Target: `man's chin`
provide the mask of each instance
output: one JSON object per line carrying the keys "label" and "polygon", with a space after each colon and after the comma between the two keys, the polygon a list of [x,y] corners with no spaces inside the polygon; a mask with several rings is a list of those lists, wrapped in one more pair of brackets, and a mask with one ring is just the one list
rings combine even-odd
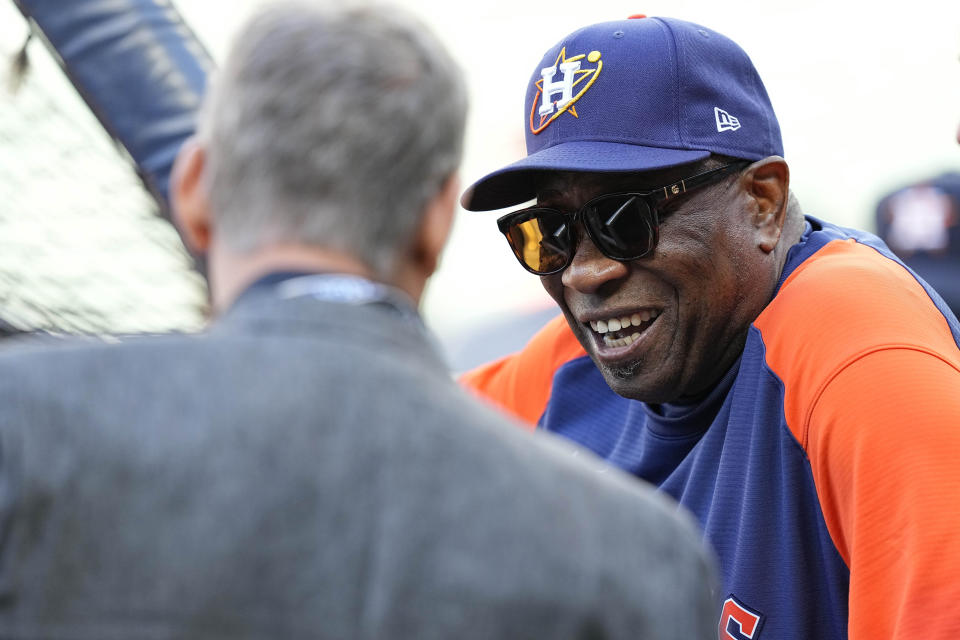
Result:
{"label": "man's chin", "polygon": [[609,364],[602,364],[594,360],[605,381],[612,391],[625,398],[652,404],[668,403],[676,397],[675,386],[662,379],[651,379],[650,372],[646,370],[644,361],[640,360],[615,365]]}
{"label": "man's chin", "polygon": [[633,380],[638,376],[643,364],[641,361],[637,361],[623,365],[606,367],[608,375],[619,381],[629,381]]}
{"label": "man's chin", "polygon": [[668,379],[663,375],[664,365],[651,365],[649,361],[641,357],[615,362],[599,358],[596,352],[596,345],[591,336],[584,335],[581,325],[574,320],[571,315],[567,313],[567,320],[576,337],[595,365],[612,391],[625,398],[653,404],[659,404],[672,401],[678,397],[678,381]]}

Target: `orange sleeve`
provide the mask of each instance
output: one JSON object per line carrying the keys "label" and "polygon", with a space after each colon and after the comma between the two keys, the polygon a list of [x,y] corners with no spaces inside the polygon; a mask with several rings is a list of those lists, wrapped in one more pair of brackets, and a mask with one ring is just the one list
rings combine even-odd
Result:
{"label": "orange sleeve", "polygon": [[774,300],[755,322],[765,341],[767,363],[784,384],[784,415],[787,425],[807,454],[821,508],[831,539],[850,571],[848,638],[855,640],[883,638],[941,640],[960,638],[960,353],[943,316],[917,282],[901,265],[854,241],[831,242],[791,274]]}
{"label": "orange sleeve", "polygon": [[551,321],[530,340],[523,350],[463,374],[459,381],[466,387],[534,428],[546,408],[556,370],[567,361],[586,355],[562,315]]}
{"label": "orange sleeve", "polygon": [[869,640],[880,638],[943,640],[960,638],[960,371],[956,365],[924,351],[905,348],[875,352],[860,358],[839,372],[825,388],[810,416],[808,451],[828,529],[850,570],[848,635],[851,640]]}

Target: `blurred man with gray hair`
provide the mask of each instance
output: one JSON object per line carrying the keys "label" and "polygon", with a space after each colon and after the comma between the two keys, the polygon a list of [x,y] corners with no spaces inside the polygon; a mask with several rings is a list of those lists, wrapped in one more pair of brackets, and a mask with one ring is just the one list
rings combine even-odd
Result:
{"label": "blurred man with gray hair", "polygon": [[522,432],[464,394],[446,372],[416,309],[452,225],[466,107],[461,73],[429,31],[396,9],[289,4],[267,9],[245,26],[207,100],[196,139],[183,147],[171,188],[176,216],[194,249],[207,255],[217,321],[205,335],[143,338],[113,345],[70,344],[47,350],[22,348],[0,356],[0,589],[0,636],[7,638],[709,638],[715,633],[714,568],[691,521],[670,502],[569,444]]}

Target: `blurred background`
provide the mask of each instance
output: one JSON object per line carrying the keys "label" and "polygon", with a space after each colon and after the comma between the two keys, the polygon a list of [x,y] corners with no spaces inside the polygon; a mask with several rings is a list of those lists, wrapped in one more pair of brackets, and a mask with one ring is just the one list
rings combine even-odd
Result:
{"label": "blurred background", "polygon": [[[464,185],[523,155],[523,101],[526,85],[543,52],[570,31],[588,23],[622,18],[635,13],[672,16],[704,24],[734,39],[749,53],[765,82],[780,122],[793,187],[806,212],[848,226],[876,230],[876,207],[881,198],[899,188],[960,167],[957,127],[960,122],[960,2],[917,0],[909,4],[827,0],[783,1],[763,4],[741,0],[686,0],[588,3],[559,0],[549,3],[509,0],[466,3],[436,0],[399,0],[436,31],[462,65],[472,100],[463,177]],[[108,137],[37,37],[25,46],[30,68],[22,79],[12,71],[29,29],[11,0],[0,2],[0,331],[47,330],[111,333],[200,329],[205,320],[206,292],[174,230],[162,219],[127,158]],[[428,323],[438,334],[456,371],[517,347],[555,311],[536,278],[520,269],[495,226],[499,212],[460,212],[442,267],[430,285],[423,308]],[[224,56],[232,34],[262,0],[174,2],[216,62]]]}

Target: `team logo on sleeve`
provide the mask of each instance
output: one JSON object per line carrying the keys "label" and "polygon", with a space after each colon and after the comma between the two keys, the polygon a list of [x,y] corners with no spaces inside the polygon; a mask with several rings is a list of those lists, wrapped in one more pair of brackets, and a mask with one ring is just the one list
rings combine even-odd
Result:
{"label": "team logo on sleeve", "polygon": [[718,635],[721,640],[757,640],[764,618],[763,614],[751,609],[739,601],[731,594],[724,602],[718,627]]}
{"label": "team logo on sleeve", "polygon": [[[575,104],[593,84],[599,75],[603,65],[600,52],[595,50],[587,54],[581,54],[568,58],[564,47],[560,52],[553,66],[541,69],[541,79],[536,82],[537,92],[533,100],[530,115],[530,129],[533,134],[538,134],[564,113],[568,113],[574,117],[578,117]],[[584,62],[597,65],[592,68],[582,68]]]}

